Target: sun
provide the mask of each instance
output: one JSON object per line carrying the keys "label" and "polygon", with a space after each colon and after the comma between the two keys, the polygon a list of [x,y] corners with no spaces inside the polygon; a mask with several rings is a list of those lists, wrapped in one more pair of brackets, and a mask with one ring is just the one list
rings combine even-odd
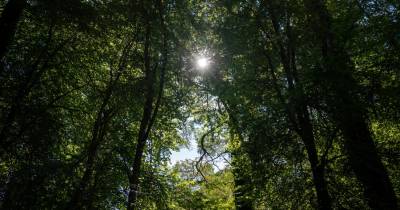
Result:
{"label": "sun", "polygon": [[197,66],[202,69],[204,69],[209,66],[209,59],[205,57],[201,57],[197,59]]}

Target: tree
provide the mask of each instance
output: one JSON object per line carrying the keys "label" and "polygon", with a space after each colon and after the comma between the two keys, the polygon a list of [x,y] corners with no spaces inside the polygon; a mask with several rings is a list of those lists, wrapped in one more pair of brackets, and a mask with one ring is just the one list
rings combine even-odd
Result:
{"label": "tree", "polygon": [[356,94],[357,87],[356,83],[351,75],[354,69],[347,54],[340,45],[340,43],[335,37],[334,33],[331,28],[331,16],[326,7],[324,1],[306,1],[305,5],[308,11],[311,15],[311,22],[315,35],[321,44],[322,65],[321,74],[324,84],[324,89],[327,90],[327,103],[330,107],[330,111],[343,133],[345,140],[345,144],[349,157],[351,165],[358,179],[363,183],[365,190],[365,195],[371,208],[376,209],[397,209],[397,200],[391,182],[376,150],[372,136],[366,121],[366,112],[357,98]]}
{"label": "tree", "polygon": [[[399,2],[390,0],[346,1],[298,0],[268,1],[244,0],[190,0],[186,1],[164,0],[121,0],[117,1],[79,0],[38,0],[34,1],[8,0],[0,2],[0,209],[384,209],[397,209],[400,184],[399,135],[400,99]],[[197,143],[197,158],[171,165],[171,151]]]}
{"label": "tree", "polygon": [[17,29],[17,25],[25,7],[27,6],[27,4],[26,0],[11,0],[7,2],[1,15],[0,22],[0,28],[2,32],[0,36],[0,59],[4,59],[3,58],[6,53],[8,49],[7,49],[12,41],[16,30]]}

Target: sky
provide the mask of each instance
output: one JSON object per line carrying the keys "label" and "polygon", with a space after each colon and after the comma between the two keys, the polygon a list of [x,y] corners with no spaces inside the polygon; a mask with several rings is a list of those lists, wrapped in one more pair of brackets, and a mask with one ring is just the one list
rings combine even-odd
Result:
{"label": "sky", "polygon": [[[194,160],[198,159],[200,156],[200,155],[197,151],[197,143],[194,138],[190,140],[190,145],[188,148],[184,147],[182,148],[178,151],[172,151],[171,158],[171,165],[173,165],[176,163],[187,159]],[[214,166],[214,170],[220,170],[225,168],[227,164],[222,158],[220,158],[214,162],[216,166]]]}
{"label": "sky", "polygon": [[190,144],[191,144],[189,148],[182,148],[178,151],[172,151],[171,158],[171,163],[173,166],[176,162],[181,161],[188,159],[195,159],[200,156],[199,155],[197,152],[197,144],[195,141],[191,141]]}

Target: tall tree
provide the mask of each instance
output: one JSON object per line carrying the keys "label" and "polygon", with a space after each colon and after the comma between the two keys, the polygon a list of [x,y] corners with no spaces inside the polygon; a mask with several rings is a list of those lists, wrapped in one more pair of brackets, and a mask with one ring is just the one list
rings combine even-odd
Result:
{"label": "tall tree", "polygon": [[[165,73],[168,58],[167,39],[167,33],[164,21],[164,6],[161,0],[156,2],[161,30],[163,43],[162,58],[160,69],[159,89],[157,98],[154,97],[155,92],[156,80],[155,75],[156,77],[157,64],[154,64],[153,69],[151,65],[151,53],[150,49],[151,45],[152,29],[150,17],[150,13],[146,13],[144,18],[146,22],[145,29],[145,37],[143,57],[144,61],[145,87],[145,100],[142,117],[140,124],[136,147],[135,154],[131,169],[129,175],[129,184],[130,189],[128,197],[128,210],[136,209],[136,203],[139,192],[139,180],[142,162],[143,154],[148,137],[157,116],[161,101],[164,87]],[[154,106],[153,104],[155,99],[156,99]]]}
{"label": "tall tree", "polygon": [[25,0],[9,0],[6,4],[0,18],[0,29],[2,32],[0,35],[0,61],[4,57],[14,37],[17,27],[17,25],[20,19],[24,9],[27,5],[27,1]]}
{"label": "tall tree", "polygon": [[[282,35],[281,32],[280,25],[284,25],[284,23],[279,23],[276,14],[276,9],[273,1],[267,2],[263,1],[269,13],[276,36],[277,44],[281,62],[283,67],[288,85],[288,90],[289,94],[288,98],[288,102],[286,110],[290,122],[292,123],[295,130],[304,142],[308,157],[312,170],[313,180],[317,194],[319,209],[332,209],[331,199],[328,190],[324,175],[325,166],[323,161],[319,160],[318,153],[316,148],[314,132],[312,123],[310,119],[310,114],[308,110],[305,93],[303,92],[302,81],[299,81],[298,76],[297,67],[295,42],[290,23],[291,19],[290,18],[291,14],[287,14],[288,18],[285,27],[286,35]],[[278,86],[275,74],[275,68],[269,55],[267,53],[267,57],[274,85],[282,103],[285,104],[281,91]],[[285,46],[284,43],[283,36],[287,41]],[[287,10],[286,13],[290,13]]]}
{"label": "tall tree", "polygon": [[305,2],[305,6],[310,15],[310,24],[320,45],[322,60],[320,74],[323,84],[323,89],[326,90],[326,101],[329,105],[331,114],[338,124],[342,131],[345,139],[345,146],[349,156],[350,163],[358,179],[364,185],[365,195],[371,208],[376,209],[397,209],[397,200],[390,180],[376,149],[367,121],[368,117],[365,109],[357,96],[357,85],[351,74],[355,70],[350,58],[332,29],[332,18],[323,0],[309,0]]}

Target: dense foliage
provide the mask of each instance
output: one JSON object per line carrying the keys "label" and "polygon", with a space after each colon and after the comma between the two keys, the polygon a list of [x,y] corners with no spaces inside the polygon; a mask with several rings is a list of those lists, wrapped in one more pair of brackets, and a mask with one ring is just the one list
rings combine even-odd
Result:
{"label": "dense foliage", "polygon": [[[1,0],[0,9],[0,209],[239,209],[359,209],[394,210],[399,208],[400,182],[400,2],[391,0],[101,0]],[[198,158],[171,164],[171,152],[187,147],[192,142],[197,142]]]}

